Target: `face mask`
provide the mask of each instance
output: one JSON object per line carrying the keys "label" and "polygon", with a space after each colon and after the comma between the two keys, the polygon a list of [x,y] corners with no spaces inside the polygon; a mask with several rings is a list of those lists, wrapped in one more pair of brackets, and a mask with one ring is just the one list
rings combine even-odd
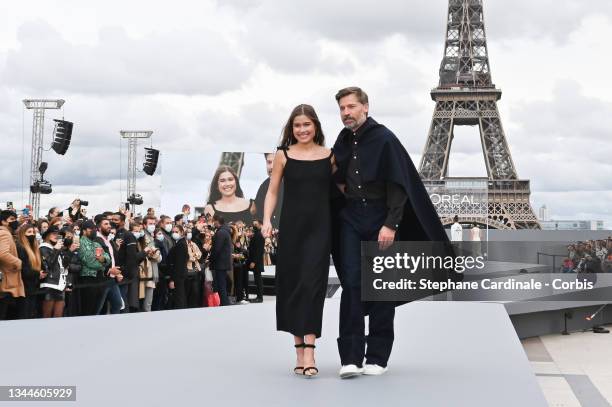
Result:
{"label": "face mask", "polygon": [[108,240],[110,241],[114,240],[115,236],[115,234],[111,233],[108,236]]}
{"label": "face mask", "polygon": [[30,235],[26,237],[28,238],[27,239],[31,246],[32,245],[33,245],[36,239],[36,236],[34,235]]}
{"label": "face mask", "polygon": [[42,237],[40,233],[36,233],[35,239],[40,242],[42,241]]}
{"label": "face mask", "polygon": [[165,231],[169,233],[172,231],[172,226],[173,228],[172,224],[168,224],[164,226]]}
{"label": "face mask", "polygon": [[148,225],[147,227],[147,231],[151,234],[153,234],[155,230],[155,225]]}
{"label": "face mask", "polygon": [[175,233],[172,234],[173,239],[177,241],[181,238],[180,234],[175,232]]}
{"label": "face mask", "polygon": [[140,239],[141,235],[139,234],[142,232],[132,232],[134,236],[136,239]]}
{"label": "face mask", "polygon": [[158,234],[156,237],[159,242],[160,240],[160,242],[164,240],[164,235],[162,234]]}
{"label": "face mask", "polygon": [[14,221],[9,223],[9,225],[13,231],[15,231],[17,230],[19,226],[19,222],[16,220]]}
{"label": "face mask", "polygon": [[190,232],[189,231],[186,235],[187,240],[191,240],[192,238],[192,233]]}
{"label": "face mask", "polygon": [[80,230],[75,230],[74,233],[75,236],[80,236]]}
{"label": "face mask", "polygon": [[69,238],[64,240],[64,246],[69,247],[72,245],[73,241],[73,239]]}

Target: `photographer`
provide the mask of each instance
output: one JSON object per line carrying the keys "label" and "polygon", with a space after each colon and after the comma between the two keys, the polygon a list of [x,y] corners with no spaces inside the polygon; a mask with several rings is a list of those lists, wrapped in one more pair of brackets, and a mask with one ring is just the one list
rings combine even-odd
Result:
{"label": "photographer", "polygon": [[86,210],[84,207],[88,206],[88,201],[82,201],[79,199],[75,199],[67,210],[70,218],[72,222],[75,222],[82,219],[86,219]]}

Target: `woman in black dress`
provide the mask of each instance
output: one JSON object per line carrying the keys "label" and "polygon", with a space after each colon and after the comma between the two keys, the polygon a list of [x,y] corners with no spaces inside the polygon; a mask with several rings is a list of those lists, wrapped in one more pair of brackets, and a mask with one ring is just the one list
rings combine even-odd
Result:
{"label": "woman in black dress", "polygon": [[331,150],[324,147],[324,137],[319,120],[313,108],[308,105],[299,105],[292,112],[284,128],[282,142],[275,156],[271,179],[264,206],[264,224],[261,232],[268,238],[272,231],[271,218],[276,206],[279,187],[282,179],[284,184],[284,192],[279,229],[276,271],[276,308],[277,330],[293,333],[297,356],[297,366],[293,372],[311,377],[318,373],[314,357],[315,339],[321,336],[322,315],[328,279],[331,244],[331,226],[329,196],[334,160]]}

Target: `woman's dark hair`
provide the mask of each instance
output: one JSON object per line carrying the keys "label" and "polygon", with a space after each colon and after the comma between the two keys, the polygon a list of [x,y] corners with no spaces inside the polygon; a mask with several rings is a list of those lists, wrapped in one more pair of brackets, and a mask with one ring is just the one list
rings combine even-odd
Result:
{"label": "woman's dark hair", "polygon": [[208,204],[213,204],[221,198],[221,192],[219,191],[218,182],[221,174],[225,172],[230,172],[233,176],[236,182],[236,186],[235,195],[238,197],[243,198],[244,194],[240,186],[239,178],[235,171],[229,166],[225,165],[220,165],[214,175],[210,185],[209,191]]}
{"label": "woman's dark hair", "polygon": [[305,104],[301,104],[294,108],[289,117],[283,130],[280,145],[280,147],[288,147],[298,142],[293,133],[293,122],[296,117],[302,115],[307,116],[315,125],[316,131],[314,139],[314,142],[319,145],[324,146],[325,142],[325,139],[321,124],[313,107]]}

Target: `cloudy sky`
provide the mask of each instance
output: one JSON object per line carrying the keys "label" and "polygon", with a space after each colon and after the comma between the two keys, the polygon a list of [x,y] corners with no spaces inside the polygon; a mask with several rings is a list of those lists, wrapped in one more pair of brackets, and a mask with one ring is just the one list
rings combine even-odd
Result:
{"label": "cloudy sky", "polygon": [[[64,117],[76,123],[72,144],[65,157],[45,153],[55,193],[42,199],[43,210],[54,204],[65,206],[77,195],[93,202],[93,210],[116,207],[123,198],[119,170],[127,164],[120,159],[119,129],[153,129],[153,145],[163,150],[165,172],[173,175],[138,180],[151,202],[159,205],[159,181],[163,190],[181,191],[190,188],[188,180],[218,160],[220,151],[268,151],[275,146],[290,110],[299,103],[310,103],[317,109],[330,145],[341,128],[333,95],[337,89],[351,85],[361,85],[370,95],[372,116],[395,131],[418,166],[434,107],[428,92],[438,84],[437,74],[443,51],[447,0],[377,0],[375,10],[370,1],[314,0],[304,3],[276,0],[192,1],[176,0],[172,2],[118,1],[48,1],[4,2],[0,6],[0,153],[0,202],[12,201],[20,208],[27,198],[32,114],[21,103],[22,98],[65,98],[64,112],[47,112],[46,146],[50,144],[51,118]],[[612,229],[612,131],[608,121],[612,114],[609,40],[612,36],[612,3],[608,0],[487,0],[484,5],[493,82],[504,92],[499,107],[519,177],[531,180],[533,208],[546,204],[554,218],[604,219]],[[484,164],[476,128],[459,128],[452,151],[451,176],[485,175]],[[182,150],[200,158],[180,160]],[[175,212],[181,209],[162,204],[163,211]]]}

